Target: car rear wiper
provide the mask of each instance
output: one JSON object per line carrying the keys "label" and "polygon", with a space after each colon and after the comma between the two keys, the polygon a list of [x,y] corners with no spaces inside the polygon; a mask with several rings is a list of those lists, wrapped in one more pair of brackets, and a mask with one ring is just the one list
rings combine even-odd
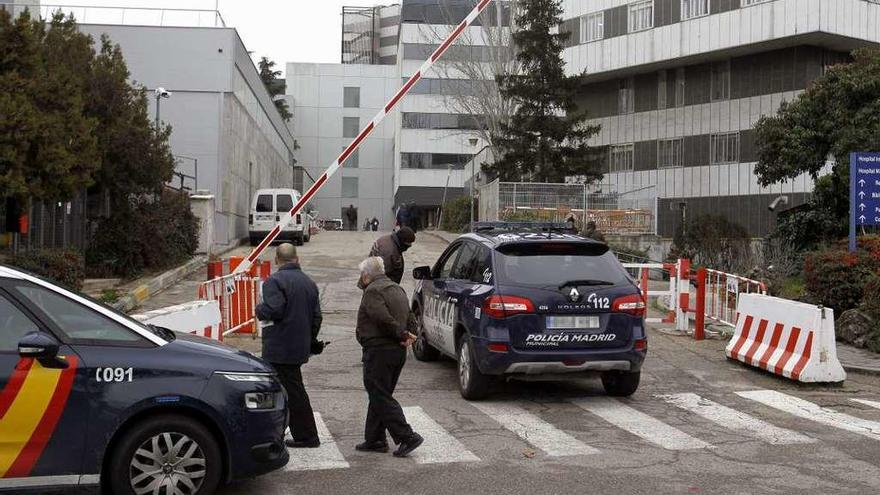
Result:
{"label": "car rear wiper", "polygon": [[566,282],[560,285],[558,289],[562,289],[566,287],[579,286],[593,286],[616,285],[612,282],[602,280],[590,279],[583,279],[581,280],[574,280]]}

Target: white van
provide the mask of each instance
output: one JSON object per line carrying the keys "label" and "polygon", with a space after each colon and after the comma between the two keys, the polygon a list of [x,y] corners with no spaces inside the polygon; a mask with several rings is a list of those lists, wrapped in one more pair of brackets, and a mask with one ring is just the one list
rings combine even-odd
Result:
{"label": "white van", "polygon": [[[283,215],[291,209],[301,196],[299,191],[292,189],[260,189],[254,195],[249,216],[249,235],[250,245],[255,246],[261,242],[280,220]],[[304,226],[303,220],[307,215],[305,211],[300,211],[287,226],[283,228],[281,233],[276,239],[280,241],[290,241],[297,245],[301,245],[309,240],[310,234]]]}

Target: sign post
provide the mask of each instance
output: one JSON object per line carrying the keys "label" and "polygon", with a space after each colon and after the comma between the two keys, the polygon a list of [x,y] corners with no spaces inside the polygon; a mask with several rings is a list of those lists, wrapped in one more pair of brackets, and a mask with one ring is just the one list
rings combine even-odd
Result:
{"label": "sign post", "polygon": [[850,192],[849,252],[856,252],[856,233],[857,227],[880,225],[880,153],[850,153]]}

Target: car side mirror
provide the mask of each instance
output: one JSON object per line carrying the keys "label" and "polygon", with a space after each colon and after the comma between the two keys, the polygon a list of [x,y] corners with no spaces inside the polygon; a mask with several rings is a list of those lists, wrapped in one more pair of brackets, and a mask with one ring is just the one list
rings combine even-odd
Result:
{"label": "car side mirror", "polygon": [[413,269],[413,278],[417,280],[431,280],[431,268],[428,266],[421,266]]}
{"label": "car side mirror", "polygon": [[51,359],[57,357],[60,345],[58,341],[51,335],[41,332],[31,332],[22,337],[18,345],[18,351],[21,358],[46,358]]}

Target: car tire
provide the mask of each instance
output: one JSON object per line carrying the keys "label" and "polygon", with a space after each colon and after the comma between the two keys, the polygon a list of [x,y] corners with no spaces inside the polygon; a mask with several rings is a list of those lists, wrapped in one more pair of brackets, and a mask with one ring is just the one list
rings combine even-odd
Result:
{"label": "car tire", "polygon": [[440,357],[440,351],[431,345],[428,341],[424,330],[422,313],[421,309],[418,305],[414,311],[415,317],[418,324],[418,333],[416,341],[412,345],[413,354],[417,360],[424,362],[430,362],[437,361]]}
{"label": "car tire", "polygon": [[[160,484],[163,492],[168,489],[162,485],[174,481],[173,486],[186,495],[211,494],[216,490],[222,479],[223,464],[221,452],[218,442],[206,427],[193,419],[183,416],[166,414],[153,417],[137,424],[127,431],[111,453],[107,480],[109,491],[115,495],[132,495],[136,493],[133,483],[141,489],[154,483]],[[160,472],[149,476],[143,467],[155,468]],[[176,448],[180,450],[172,459],[164,457]]]}
{"label": "car tire", "polygon": [[260,241],[260,240],[255,237],[251,236],[249,239],[250,246],[257,246]]}
{"label": "car tire", "polygon": [[628,397],[635,393],[639,385],[640,379],[640,372],[631,372],[607,371],[602,373],[601,378],[604,389],[609,396],[618,397]]}
{"label": "car tire", "polygon": [[464,335],[459,343],[457,356],[458,360],[459,384],[460,392],[462,397],[467,400],[479,400],[487,398],[492,381],[491,377],[482,373],[479,369],[471,340],[467,335]]}
{"label": "car tire", "polygon": [[294,245],[298,246],[302,246],[304,242],[302,237],[295,237],[294,240]]}

